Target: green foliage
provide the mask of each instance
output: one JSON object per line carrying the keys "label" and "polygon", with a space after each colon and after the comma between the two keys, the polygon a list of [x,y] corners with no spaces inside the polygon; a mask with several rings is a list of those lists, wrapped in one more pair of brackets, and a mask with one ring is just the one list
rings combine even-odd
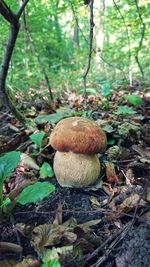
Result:
{"label": "green foliage", "polygon": [[11,175],[16,168],[20,160],[20,152],[14,151],[12,151],[7,153],[2,157],[0,157],[0,181],[4,182],[7,177]]}
{"label": "green foliage", "polygon": [[112,88],[110,84],[111,83],[105,83],[102,85],[101,92],[102,96],[106,99],[102,102],[102,108],[107,110],[108,108],[109,110],[110,106],[109,101],[112,94]]}
{"label": "green foliage", "polygon": [[[0,210],[5,203],[4,201],[3,203],[3,184],[5,180],[8,176],[11,176],[13,172],[16,168],[20,160],[20,152],[14,151],[13,151],[6,153],[4,156],[0,157]],[[8,204],[7,201],[6,204]]]}
{"label": "green foliage", "polygon": [[[96,89],[92,88],[87,88],[86,91],[87,96],[88,95],[92,95],[96,96],[97,94],[97,93]],[[82,89],[78,91],[78,94],[85,94],[85,90],[83,89]]]}
{"label": "green foliage", "polygon": [[48,115],[40,115],[36,117],[35,122],[38,124],[42,124],[48,122],[52,124],[56,124],[57,123],[61,120],[68,117],[75,116],[80,116],[84,113],[80,112],[76,112],[69,109],[70,110],[65,109],[61,111],[58,111],[55,113]]}
{"label": "green foliage", "polygon": [[30,185],[23,190],[19,196],[17,200],[17,203],[24,205],[30,203],[34,203],[38,202],[42,200],[55,190],[55,186],[50,183],[46,182],[37,182],[34,184]]}
{"label": "green foliage", "polygon": [[[89,9],[83,5],[83,1],[71,0],[73,1],[53,1],[35,0],[29,2],[26,9],[26,16],[27,30],[24,24],[24,20],[20,20],[21,25],[19,34],[11,62],[11,66],[7,81],[13,92],[25,95],[31,102],[33,94],[41,96],[41,94],[47,97],[49,96],[48,88],[45,78],[44,73],[46,73],[52,87],[57,91],[63,91],[75,90],[81,92],[83,87],[82,82],[82,78],[88,58],[89,28]],[[133,80],[139,79],[141,74],[136,59],[137,54],[141,37],[142,24],[134,1],[119,0],[114,6],[107,1],[104,12],[100,12],[98,6],[95,10],[94,14],[95,30],[96,34],[94,38],[94,50],[92,54],[92,62],[88,78],[88,86],[87,93],[94,94],[98,92],[97,87],[103,81],[109,81],[102,87],[102,94],[106,99],[103,104],[103,108],[108,109],[109,105],[108,101],[111,90],[109,83],[124,84],[129,82],[129,73],[132,74]],[[145,24],[145,32],[143,42],[139,52],[139,62],[144,70],[145,78],[149,81],[149,47],[150,30],[149,23],[150,6],[147,1],[138,1],[139,9],[141,17]],[[1,15],[0,17],[0,47],[0,61],[2,61],[5,45],[9,35],[9,25]],[[78,29],[79,47],[74,46],[74,36],[76,24],[75,14],[79,25]],[[100,28],[104,36],[104,40],[99,51],[96,38]],[[14,12],[17,12],[20,3],[14,1],[8,0],[8,4]]]}
{"label": "green foliage", "polygon": [[125,106],[119,106],[117,111],[112,113],[116,114],[114,115],[132,115],[138,113],[135,111],[130,107],[123,105]]}
{"label": "green foliage", "polygon": [[140,107],[142,103],[142,98],[140,96],[136,95],[129,95],[126,97],[128,102],[133,105],[137,107]]}
{"label": "green foliage", "polygon": [[42,147],[42,142],[45,135],[45,132],[41,132],[39,133],[35,133],[29,136],[32,141],[36,144],[39,149],[43,148]]}
{"label": "green foliage", "polygon": [[61,267],[61,266],[60,262],[56,259],[52,259],[47,262],[43,263],[41,267]]}
{"label": "green foliage", "polygon": [[[13,172],[16,168],[19,163],[20,159],[21,153],[16,151],[12,151],[7,153],[3,156],[0,159],[0,216],[2,216],[2,212],[3,208],[8,206],[11,204],[11,200],[7,197],[4,201],[3,199],[3,184],[7,177],[11,176]],[[46,197],[55,190],[55,186],[47,182],[37,182],[31,185],[30,185],[23,190],[20,194],[17,200],[17,203],[24,205],[30,203],[35,203],[42,200],[42,199]],[[40,173],[42,178],[51,177],[54,175],[52,170],[49,164],[48,163],[44,163],[40,169]],[[39,147],[41,147],[41,137],[40,135],[40,139],[38,135],[38,142],[36,138],[35,139]]]}
{"label": "green foliage", "polygon": [[40,170],[40,178],[44,178],[42,179],[49,177],[53,177],[54,175],[54,173],[49,163],[45,162],[44,162],[41,167]]}
{"label": "green foliage", "polygon": [[55,114],[47,115],[39,115],[35,120],[35,121],[37,124],[41,124],[46,122],[50,122],[50,123],[54,124],[58,122],[67,116],[68,116],[68,114],[60,113],[53,113]]}
{"label": "green foliage", "polygon": [[101,92],[102,96],[108,100],[109,100],[109,99],[112,94],[112,88],[110,84],[109,83],[105,83],[102,87]]}

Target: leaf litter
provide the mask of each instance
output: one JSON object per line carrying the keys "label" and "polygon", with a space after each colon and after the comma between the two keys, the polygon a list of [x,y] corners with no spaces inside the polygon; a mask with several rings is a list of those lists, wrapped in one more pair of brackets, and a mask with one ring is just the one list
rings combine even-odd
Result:
{"label": "leaf litter", "polygon": [[[110,266],[124,267],[127,260],[130,267],[141,266],[147,267],[148,258],[147,253],[150,249],[148,232],[150,227],[149,212],[148,206],[150,199],[149,170],[150,155],[149,144],[149,125],[148,121],[149,115],[147,105],[148,101],[146,95],[146,93],[140,106],[129,108],[126,97],[121,104],[119,101],[123,95],[128,95],[126,91],[119,91],[111,94],[108,110],[102,109],[103,96],[97,95],[92,96],[88,95],[86,115],[93,119],[105,130],[108,140],[108,147],[105,155],[98,155],[102,164],[102,172],[96,185],[83,189],[75,189],[61,188],[57,183],[54,177],[49,180],[55,185],[56,189],[48,198],[38,203],[32,203],[24,206],[18,205],[12,210],[13,222],[6,218],[2,221],[0,226],[1,236],[0,242],[11,242],[23,248],[22,252],[11,252],[7,251],[1,255],[1,266],[15,266],[13,267],[39,266],[48,259],[58,260],[62,266],[90,266],[94,267],[103,266]],[[38,179],[38,171],[46,159],[48,163],[53,164],[54,150],[48,146],[48,135],[59,120],[68,116],[85,116],[85,103],[83,94],[77,95],[74,91],[69,96],[64,92],[60,98],[61,105],[55,113],[50,112],[47,118],[48,108],[43,106],[43,110],[39,110],[36,102],[31,118],[37,117],[36,121],[37,125],[32,127],[28,130],[24,129],[12,116],[6,123],[7,127],[3,126],[0,134],[7,134],[2,139],[1,152],[15,149],[19,147],[24,155],[21,162],[13,176],[7,179],[4,188],[4,196],[11,196],[12,189],[17,191],[13,194],[12,200],[16,198],[21,190]],[[37,132],[45,132],[45,144],[37,156],[32,156],[38,150],[29,139],[29,135],[35,132],[35,127]],[[132,254],[128,247],[129,241],[132,249]],[[46,169],[42,177],[46,178]],[[142,262],[139,258],[139,255],[144,258]],[[133,102],[133,97],[130,98],[129,102]],[[6,138],[9,133],[10,137]],[[121,108],[123,104],[125,107]],[[146,251],[144,255],[144,248]]]}

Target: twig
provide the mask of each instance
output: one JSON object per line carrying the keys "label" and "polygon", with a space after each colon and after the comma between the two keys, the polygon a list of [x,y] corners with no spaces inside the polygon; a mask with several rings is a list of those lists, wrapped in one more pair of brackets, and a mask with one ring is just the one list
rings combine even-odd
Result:
{"label": "twig", "polygon": [[135,2],[136,7],[139,18],[141,22],[141,39],[140,37],[139,45],[136,52],[135,59],[136,61],[142,76],[142,79],[144,79],[144,72],[141,64],[139,60],[139,53],[142,47],[144,38],[145,30],[146,27],[141,14],[140,11],[138,4],[138,0],[134,0]]}
{"label": "twig", "polygon": [[[126,74],[125,73],[121,67],[117,65],[111,63],[106,60],[102,55],[103,54],[99,55],[98,55],[101,60],[110,67],[114,69],[115,68],[119,70],[122,74],[125,80],[127,80]],[[88,45],[89,45],[89,43],[82,30],[78,22],[78,19],[77,19],[74,7],[72,1],[70,1],[71,6],[73,13],[73,15],[79,30],[80,31],[83,38]],[[92,46],[92,52],[97,53],[97,52]]]}
{"label": "twig", "polygon": [[132,86],[132,76],[131,61],[131,49],[130,40],[128,28],[126,24],[126,23],[125,19],[120,9],[115,0],[113,0],[114,5],[118,11],[118,13],[119,13],[124,25],[127,37],[128,48],[129,50],[128,49],[128,54],[129,66],[128,64],[129,78],[130,86]]}
{"label": "twig", "polygon": [[132,222],[131,222],[127,224],[124,228],[115,239],[110,245],[109,247],[103,256],[99,258],[95,264],[91,265],[91,267],[100,267],[102,263],[106,260],[108,256],[114,248],[118,243],[119,242],[125,237],[132,225]]}
{"label": "twig", "polygon": [[94,0],[91,0],[90,5],[90,36],[89,49],[88,62],[86,70],[84,74],[83,75],[83,81],[84,89],[85,99],[87,98],[86,85],[86,81],[87,75],[90,69],[91,63],[92,51],[93,39],[93,35],[94,21],[93,8],[94,4]]}

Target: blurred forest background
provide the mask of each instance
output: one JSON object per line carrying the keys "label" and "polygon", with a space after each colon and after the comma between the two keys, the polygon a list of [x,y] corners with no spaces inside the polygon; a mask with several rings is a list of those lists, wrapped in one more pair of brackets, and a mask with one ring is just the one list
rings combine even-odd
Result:
{"label": "blurred forest background", "polygon": [[[90,34],[90,9],[87,0],[70,0],[66,1],[58,0],[34,0],[29,1],[20,20],[21,26],[13,54],[7,80],[7,85],[10,91],[16,95],[21,94],[27,99],[33,96],[42,94],[49,95],[48,84],[55,92],[55,96],[59,94],[62,90],[69,91],[83,92],[83,76],[87,67],[89,54]],[[111,87],[115,88],[123,84],[132,86],[135,82],[142,80],[146,82],[150,81],[150,26],[150,0],[94,0],[94,25],[92,55],[92,59],[87,81],[87,91],[100,92],[102,87],[106,82]],[[0,48],[0,63],[2,60],[9,34],[9,23],[5,20],[3,16],[0,16]],[[15,13],[22,2],[21,0],[16,1],[8,0],[7,4],[11,9]]]}

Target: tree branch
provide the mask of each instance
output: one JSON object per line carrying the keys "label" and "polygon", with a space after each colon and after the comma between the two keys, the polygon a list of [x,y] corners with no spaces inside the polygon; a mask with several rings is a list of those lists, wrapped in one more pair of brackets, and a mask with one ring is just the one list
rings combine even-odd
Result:
{"label": "tree branch", "polygon": [[24,0],[21,6],[20,7],[20,8],[16,15],[18,19],[19,19],[24,11],[24,10],[26,6],[29,1],[30,0]]}
{"label": "tree branch", "polygon": [[124,17],[120,9],[115,0],[113,0],[114,5],[118,11],[118,13],[119,13],[124,25],[127,37],[128,49],[128,60],[129,60],[128,64],[128,68],[129,76],[130,86],[132,86],[132,76],[131,61],[131,49],[130,40],[128,28],[126,24],[125,18]]}
{"label": "tree branch", "polygon": [[136,7],[137,11],[141,24],[141,37],[139,43],[139,45],[136,52],[135,59],[137,63],[142,76],[142,79],[144,79],[144,72],[141,64],[139,58],[139,53],[142,47],[144,38],[145,30],[146,27],[141,14],[140,11],[140,9],[138,5],[138,1],[136,0],[134,0],[135,2]]}
{"label": "tree branch", "polygon": [[0,0],[0,13],[10,24],[10,32],[5,50],[4,55],[1,66],[0,73],[0,94],[3,99],[5,103],[16,116],[20,121],[24,121],[24,117],[18,112],[15,106],[11,101],[8,90],[6,90],[6,80],[10,63],[15,45],[18,35],[20,26],[19,24],[19,20],[22,13],[29,0],[24,0],[17,14],[14,14],[13,12],[7,5],[3,0]]}
{"label": "tree branch", "polygon": [[86,70],[84,74],[83,75],[84,90],[85,96],[86,98],[86,78],[89,71],[90,70],[91,60],[93,48],[92,45],[93,47],[93,33],[94,23],[94,19],[93,10],[94,0],[91,0],[90,5],[90,36],[89,49],[88,62]]}
{"label": "tree branch", "polygon": [[0,12],[5,19],[10,23],[13,24],[17,24],[18,22],[17,18],[15,14],[13,12],[7,5],[3,0],[0,0]]}

